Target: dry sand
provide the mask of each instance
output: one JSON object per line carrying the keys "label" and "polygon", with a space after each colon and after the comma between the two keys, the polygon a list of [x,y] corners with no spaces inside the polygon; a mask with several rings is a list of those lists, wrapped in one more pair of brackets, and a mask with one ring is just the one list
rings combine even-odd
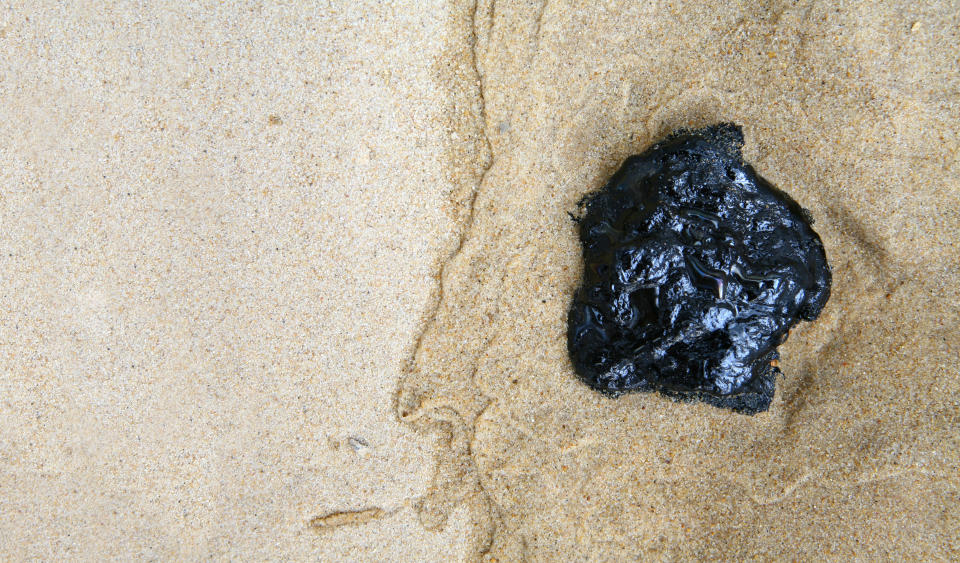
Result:
{"label": "dry sand", "polygon": [[[361,560],[904,559],[960,559],[960,286],[960,5],[792,3],[447,2],[400,6],[346,2],[314,8],[212,3],[187,7],[38,3],[0,8],[0,550],[9,559],[276,559]],[[770,412],[751,417],[643,393],[607,400],[577,382],[565,352],[565,315],[580,274],[580,250],[568,212],[629,156],[675,128],[723,120],[744,126],[748,161],[812,212],[834,269],[834,294],[819,321],[799,327],[781,350],[783,374]]]}

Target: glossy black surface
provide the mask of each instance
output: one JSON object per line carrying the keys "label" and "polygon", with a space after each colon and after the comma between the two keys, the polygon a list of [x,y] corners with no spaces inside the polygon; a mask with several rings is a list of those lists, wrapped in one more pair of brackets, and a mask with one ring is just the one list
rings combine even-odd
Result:
{"label": "glossy black surface", "polygon": [[629,157],[602,190],[585,198],[578,221],[585,264],[583,284],[576,293],[568,318],[568,347],[576,372],[590,387],[615,395],[628,391],[659,391],[676,398],[695,399],[750,414],[768,409],[779,370],[771,363],[779,357],[776,348],[800,319],[814,321],[829,298],[831,275],[821,241],[810,225],[809,214],[788,196],[758,176],[741,158],[743,136],[739,126],[722,124],[695,131],[680,131],[639,155]]}

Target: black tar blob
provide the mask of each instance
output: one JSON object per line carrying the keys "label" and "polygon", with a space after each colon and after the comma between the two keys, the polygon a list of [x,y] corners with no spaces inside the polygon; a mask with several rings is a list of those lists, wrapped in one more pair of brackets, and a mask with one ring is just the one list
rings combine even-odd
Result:
{"label": "black tar blob", "polygon": [[778,368],[772,362],[779,358],[776,348],[799,319],[814,321],[830,297],[831,274],[820,238],[810,227],[809,213],[742,162],[743,135],[738,125],[722,124],[695,131],[680,131],[639,155],[629,157],[602,190],[585,198],[579,228],[585,263],[583,284],[576,293],[568,318],[568,347],[576,372],[592,388],[615,395],[628,391],[658,391],[675,398],[698,399],[716,406],[750,414],[766,410],[772,400]]}

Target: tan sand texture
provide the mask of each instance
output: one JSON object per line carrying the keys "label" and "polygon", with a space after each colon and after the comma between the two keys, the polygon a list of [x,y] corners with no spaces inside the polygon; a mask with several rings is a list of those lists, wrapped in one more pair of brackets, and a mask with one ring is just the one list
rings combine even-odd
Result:
{"label": "tan sand texture", "polygon": [[[960,5],[907,3],[434,2],[342,2],[314,7],[253,4],[25,3],[0,6],[0,553],[8,559],[280,559],[338,561],[813,559],[960,559],[960,393],[957,272],[960,258]],[[783,375],[771,410],[754,418],[643,393],[607,400],[577,381],[566,354],[566,312],[582,268],[575,228],[567,214],[629,156],[675,128],[733,119],[745,128],[747,161],[811,211],[834,269],[834,295],[818,322],[797,327],[781,350]]]}
{"label": "tan sand texture", "polygon": [[[479,544],[489,558],[503,561],[779,559],[956,560],[960,555],[958,300],[960,185],[957,132],[960,128],[960,12],[956,5],[791,3],[702,4],[611,2],[581,4],[480,1],[473,23],[492,165],[483,173],[462,249],[444,268],[442,303],[424,335],[398,401],[401,417],[438,418],[452,434],[426,507],[432,520],[462,503],[491,522]],[[599,188],[624,159],[676,128],[730,120],[744,125],[746,158],[766,177],[811,210],[834,269],[834,295],[819,321],[798,327],[782,350],[783,376],[771,411],[752,417],[642,393],[608,400],[577,381],[567,357],[564,320],[582,268],[575,226],[567,216],[584,194]]]}
{"label": "tan sand texture", "polygon": [[413,506],[428,484],[434,457],[430,440],[398,422],[392,405],[397,383],[437,286],[435,265],[457,240],[445,162],[447,93],[435,78],[448,12],[440,1],[416,10],[348,2],[316,8],[236,4],[52,3],[5,4],[0,15],[0,387],[0,559],[167,559],[453,560],[465,553],[466,510],[442,532],[425,531]]}

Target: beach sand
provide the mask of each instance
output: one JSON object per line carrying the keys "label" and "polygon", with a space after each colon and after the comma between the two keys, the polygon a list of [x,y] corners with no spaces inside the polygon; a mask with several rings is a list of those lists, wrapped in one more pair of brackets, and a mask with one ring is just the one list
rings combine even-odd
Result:
{"label": "beach sand", "polygon": [[[0,296],[0,551],[12,559],[313,559],[331,561],[878,559],[960,559],[960,287],[960,7],[955,3],[675,3],[433,2],[401,6],[346,2],[315,8],[212,3],[187,7],[37,3],[0,9]],[[566,314],[583,267],[574,224],[567,215],[621,163],[674,129],[731,120],[744,127],[746,161],[811,211],[833,268],[833,296],[818,321],[799,325],[781,348],[783,375],[770,411],[752,417],[645,393],[607,399],[578,382],[566,353]]]}

